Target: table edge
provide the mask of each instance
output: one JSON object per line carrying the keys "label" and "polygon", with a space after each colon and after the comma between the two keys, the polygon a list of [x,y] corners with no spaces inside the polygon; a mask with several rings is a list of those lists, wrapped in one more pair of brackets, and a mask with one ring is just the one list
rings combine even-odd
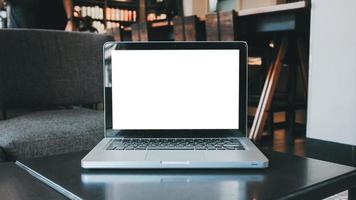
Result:
{"label": "table edge", "polygon": [[44,176],[28,167],[24,164],[19,161],[16,161],[15,164],[16,165],[22,169],[24,170],[35,178],[44,183],[53,189],[66,197],[70,199],[78,200],[82,200],[83,199],[68,190],[52,181]]}
{"label": "table edge", "polygon": [[[292,194],[287,194],[284,196],[278,197],[278,199],[302,199],[306,197],[304,196],[310,197],[307,195],[310,195],[316,191],[314,190],[319,190],[323,189],[327,190],[322,193],[318,192],[317,191],[317,196],[313,196],[316,198],[320,198],[320,199],[329,197],[338,193],[347,190],[351,189],[351,188],[356,186],[356,170],[352,170],[354,171],[348,172],[346,173],[336,177],[311,185],[302,190],[298,190],[296,191]],[[353,179],[354,181],[354,185],[350,185],[350,188],[347,186],[350,181],[351,184]],[[336,190],[330,190],[326,189],[330,187]],[[343,181],[341,187],[339,181]],[[338,187],[333,187],[336,186]]]}

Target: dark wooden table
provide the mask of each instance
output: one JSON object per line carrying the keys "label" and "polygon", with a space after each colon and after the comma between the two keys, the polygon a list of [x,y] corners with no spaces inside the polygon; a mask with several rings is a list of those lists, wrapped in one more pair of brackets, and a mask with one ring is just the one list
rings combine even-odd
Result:
{"label": "dark wooden table", "polygon": [[19,199],[24,200],[35,200],[66,199],[64,196],[48,187],[47,185],[32,176],[12,162],[5,163],[0,163],[0,200],[15,200]]}
{"label": "dark wooden table", "polygon": [[[294,156],[287,154],[268,151],[263,151],[270,160],[270,165],[269,169],[257,170],[243,169],[237,170],[85,170],[80,168],[80,160],[87,152],[76,153],[23,161],[17,161],[17,164],[56,190],[73,199],[150,199],[154,200],[165,199],[238,199],[321,199],[349,189],[351,195],[355,194],[356,180],[356,168],[313,159]],[[350,199],[355,199],[355,196],[350,195]]]}

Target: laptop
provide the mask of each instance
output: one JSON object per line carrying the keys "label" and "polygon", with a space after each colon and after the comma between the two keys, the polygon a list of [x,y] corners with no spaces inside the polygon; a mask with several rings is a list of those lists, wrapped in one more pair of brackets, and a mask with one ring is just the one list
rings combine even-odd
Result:
{"label": "laptop", "polygon": [[104,54],[105,136],[81,161],[82,168],[90,169],[111,168],[121,169],[208,168],[212,169],[225,168],[267,168],[269,161],[264,155],[247,137],[247,44],[243,42],[143,42],[139,43],[123,42],[109,42],[104,45]]}

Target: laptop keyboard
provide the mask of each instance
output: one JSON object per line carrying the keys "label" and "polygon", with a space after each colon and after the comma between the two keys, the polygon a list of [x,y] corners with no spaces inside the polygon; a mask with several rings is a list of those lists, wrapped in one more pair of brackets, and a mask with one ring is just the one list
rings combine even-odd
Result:
{"label": "laptop keyboard", "polygon": [[112,140],[106,150],[245,150],[245,149],[238,139],[234,138],[134,138],[130,139],[124,138],[119,138],[117,139],[112,139]]}

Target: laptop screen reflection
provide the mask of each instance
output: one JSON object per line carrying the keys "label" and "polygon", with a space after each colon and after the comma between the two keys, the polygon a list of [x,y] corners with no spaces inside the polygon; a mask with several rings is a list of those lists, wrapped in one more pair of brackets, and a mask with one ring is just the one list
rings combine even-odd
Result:
{"label": "laptop screen reflection", "polygon": [[81,178],[84,185],[89,187],[95,185],[102,188],[105,192],[105,199],[150,199],[154,200],[161,199],[170,199],[174,200],[187,199],[253,199],[251,191],[247,191],[250,185],[253,184],[255,188],[264,182],[264,175],[248,174],[245,173],[241,175],[236,174],[222,174],[210,173],[204,174],[180,173],[174,173],[170,174],[166,173],[161,174],[154,172],[132,174],[124,173],[96,173],[93,171],[89,173],[82,174]]}

